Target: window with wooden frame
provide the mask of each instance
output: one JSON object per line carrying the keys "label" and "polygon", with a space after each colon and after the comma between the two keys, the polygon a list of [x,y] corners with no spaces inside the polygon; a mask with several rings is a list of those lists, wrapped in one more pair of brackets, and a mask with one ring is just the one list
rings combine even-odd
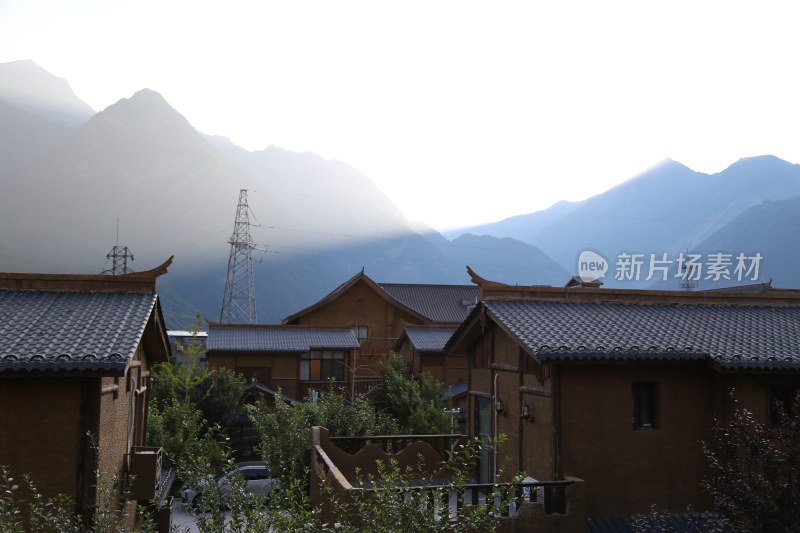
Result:
{"label": "window with wooden frame", "polygon": [[326,381],[333,379],[338,382],[343,382],[345,375],[345,352],[336,350],[323,350],[319,351],[313,350],[312,351],[302,354],[300,360],[300,379],[304,381]]}
{"label": "window with wooden frame", "polygon": [[775,427],[779,426],[783,416],[793,417],[797,415],[794,408],[796,407],[795,399],[797,394],[800,393],[800,387],[786,386],[773,386],[769,388],[769,400],[770,422],[771,426]]}
{"label": "window with wooden frame", "polygon": [[362,325],[352,325],[352,330],[358,341],[360,342],[368,338],[368,326]]}
{"label": "window with wooden frame", "polygon": [[634,430],[658,429],[658,383],[654,382],[635,382],[632,384],[633,410],[632,425]]}

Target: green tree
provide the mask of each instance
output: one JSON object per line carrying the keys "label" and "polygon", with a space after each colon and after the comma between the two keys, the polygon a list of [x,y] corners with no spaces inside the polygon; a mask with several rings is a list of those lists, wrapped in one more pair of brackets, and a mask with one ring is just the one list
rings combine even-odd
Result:
{"label": "green tree", "polygon": [[286,483],[302,478],[307,487],[307,470],[310,464],[311,426],[325,426],[335,436],[394,434],[399,427],[390,416],[378,412],[372,403],[362,398],[351,403],[347,401],[346,396],[333,386],[328,391],[322,393],[315,399],[309,396],[304,403],[290,404],[284,401],[279,391],[274,400],[274,408],[262,401],[252,406],[247,406],[249,416],[260,438],[260,447],[262,456],[269,466],[272,473]]}
{"label": "green tree", "polygon": [[[183,403],[191,403],[201,410],[204,418],[209,425],[217,424],[223,428],[227,428],[237,419],[246,384],[242,376],[226,368],[212,369],[199,363],[206,353],[206,347],[200,342],[193,342],[178,348],[189,362],[185,364],[172,362],[155,365],[153,372],[154,381],[152,402],[161,410],[175,399]],[[188,330],[196,334],[200,328],[200,320],[197,316],[195,325]]]}
{"label": "green tree", "polygon": [[169,403],[151,406],[149,410],[148,423],[148,443],[162,448],[165,462],[167,466],[177,466],[186,458],[199,455],[215,463],[220,462],[224,455],[224,447],[220,444],[227,440],[217,424],[209,426],[202,413],[193,403],[183,403],[176,399],[172,399]]}
{"label": "green tree", "polygon": [[242,412],[242,401],[245,391],[245,380],[243,376],[227,368],[222,367],[207,372],[204,377],[190,392],[191,402],[200,409],[209,424],[217,424],[226,431],[237,420]]}
{"label": "green tree", "polygon": [[424,372],[417,376],[412,376],[401,356],[393,353],[381,363],[381,370],[384,380],[377,406],[398,420],[401,432],[411,434],[438,434],[450,432],[451,415],[444,410],[451,408],[452,402],[445,394],[444,386],[429,374]]}
{"label": "green tree", "polygon": [[792,406],[777,405],[778,423],[774,428],[756,421],[752,413],[740,405],[731,390],[731,397],[734,404],[733,416],[728,423],[715,422],[710,440],[701,444],[709,469],[703,485],[713,499],[715,510],[722,515],[738,530],[750,532],[782,532],[797,531],[800,523],[800,437],[800,394],[796,395]]}
{"label": "green tree", "polygon": [[[224,454],[220,443],[226,439],[225,432],[241,413],[241,402],[245,389],[245,379],[227,368],[211,369],[199,363],[205,352],[205,346],[194,342],[180,349],[188,359],[188,363],[167,362],[153,365],[153,396],[150,403],[148,421],[148,441],[151,445],[162,446],[168,464],[175,467],[187,456],[200,453],[216,462],[220,461]],[[192,331],[199,331],[200,322],[198,318]]]}
{"label": "green tree", "polygon": [[[205,346],[199,342],[192,342],[185,346],[179,346],[178,350],[187,358],[189,364],[182,364],[170,362],[155,365],[153,371],[154,382],[153,387],[153,395],[151,402],[160,408],[176,399],[183,403],[188,403],[194,400],[193,393],[198,386],[208,378],[211,370],[200,364],[200,360],[205,354]],[[200,316],[196,315],[194,325],[187,329],[196,336],[202,326]]]}

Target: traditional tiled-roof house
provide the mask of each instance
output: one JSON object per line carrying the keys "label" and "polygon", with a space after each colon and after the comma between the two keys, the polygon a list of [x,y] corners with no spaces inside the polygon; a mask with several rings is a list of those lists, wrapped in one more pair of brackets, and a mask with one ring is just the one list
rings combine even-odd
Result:
{"label": "traditional tiled-roof house", "polygon": [[[800,385],[800,291],[783,290],[690,292],[605,289],[597,287],[512,287],[484,280],[473,273],[473,278],[482,288],[481,302],[448,342],[448,349],[467,353],[470,368],[469,387],[472,433],[488,437],[501,432],[509,436],[498,455],[511,457],[511,470],[525,471],[536,479],[557,480],[571,475],[584,480],[588,516],[630,515],[647,512],[652,504],[674,512],[685,512],[688,504],[697,510],[708,509],[710,503],[700,487],[705,465],[699,442],[709,436],[714,416],[724,421],[731,413],[729,390],[734,389],[738,400],[761,420],[769,423],[774,398],[785,398]],[[480,473],[483,480],[491,478],[496,457],[482,459]]]}
{"label": "traditional tiled-roof house", "polygon": [[468,374],[466,357],[462,354],[449,354],[445,349],[445,345],[455,331],[455,326],[410,326],[405,329],[395,345],[394,351],[403,356],[410,365],[412,371],[415,375],[425,371],[446,386],[445,392],[453,399],[453,406],[459,411],[454,414],[460,427],[464,427],[467,405],[466,387]]}
{"label": "traditional tiled-roof house", "polygon": [[[75,501],[75,511],[89,524],[99,500],[95,474],[98,470],[104,483],[110,483],[114,475],[123,481],[144,462],[151,466],[138,471],[138,482],[127,487],[133,490],[132,498],[146,500],[154,497],[158,472],[158,457],[154,450],[141,448],[145,443],[151,365],[169,359],[169,348],[156,288],[156,278],[165,272],[172,259],[152,271],[118,276],[94,275],[0,274],[0,442],[0,464],[9,466],[17,478],[29,473],[41,493],[50,498],[61,492]],[[126,516],[129,527],[134,525],[136,501],[123,499],[120,487],[114,502]]]}
{"label": "traditional tiled-roof house", "polygon": [[394,350],[404,356],[405,360],[410,362],[413,373],[427,372],[442,383],[453,384],[468,379],[465,357],[448,355],[444,348],[447,342],[456,329],[455,327],[417,326],[408,326],[403,332],[401,336],[395,344]]}
{"label": "traditional tiled-roof house", "polygon": [[[438,285],[377,283],[362,271],[314,304],[284,319],[283,323],[289,325],[340,327],[351,328],[356,334],[361,344],[353,364],[357,376],[366,378],[378,375],[377,362],[394,348],[408,355],[407,362],[420,370],[424,368],[449,386],[466,377],[463,355],[453,354],[447,358],[427,349],[430,359],[418,351],[418,360],[414,360],[411,345],[397,345],[407,327],[416,327],[415,339],[434,338],[440,343],[442,332],[447,328],[455,329],[466,317],[477,301],[479,290],[475,285]],[[418,332],[420,326],[437,330],[427,334]]]}
{"label": "traditional tiled-roof house", "polygon": [[[366,391],[354,389],[352,365],[355,351],[359,348],[359,343],[351,328],[341,328],[224,324],[209,322],[207,361],[210,367],[225,367],[244,375],[251,385],[261,385],[257,390],[268,394],[280,388],[284,397],[291,399],[304,399],[309,389],[320,390],[326,388],[332,379],[354,394],[362,394]],[[358,385],[368,386],[363,382]]]}

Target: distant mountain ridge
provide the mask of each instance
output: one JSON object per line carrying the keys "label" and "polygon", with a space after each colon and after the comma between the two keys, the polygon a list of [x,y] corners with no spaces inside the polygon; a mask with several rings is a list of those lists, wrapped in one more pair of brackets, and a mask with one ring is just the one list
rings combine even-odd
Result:
{"label": "distant mountain ridge", "polygon": [[30,60],[0,63],[0,100],[12,103],[21,109],[48,120],[74,127],[80,126],[96,113],[74,94],[67,81],[52,75]]}
{"label": "distant mountain ridge", "polygon": [[497,222],[449,231],[444,233],[445,237],[452,239],[464,234],[501,236],[516,239],[526,243],[551,224],[562,218],[581,206],[583,202],[571,202],[562,200],[546,209],[528,214],[514,216]]}
{"label": "distant mountain ridge", "polygon": [[[256,288],[260,322],[273,323],[322,297],[363,268],[371,278],[384,283],[468,283],[466,264],[487,278],[513,284],[563,285],[578,269],[577,259],[583,249],[600,253],[611,263],[604,286],[677,288],[673,273],[668,281],[614,280],[614,259],[623,254],[731,253],[763,254],[760,282],[772,278],[774,286],[799,287],[796,228],[800,225],[800,167],[769,155],[742,159],[716,175],[698,173],[675,161],[666,161],[604,193],[580,202],[560,202],[548,209],[444,236],[407,220],[371,180],[344,162],[327,160],[313,153],[293,153],[274,146],[252,153],[222,138],[199,132],[156,91],[144,89],[88,117],[66,82],[43,83],[47,97],[19,99],[27,80],[55,78],[43,71],[8,80],[8,64],[0,64],[0,82],[15,88],[0,94],[0,175],[9,193],[0,197],[0,271],[101,272],[106,254],[116,242],[116,221],[120,221],[120,242],[135,253],[134,269],[147,269],[174,254],[175,262],[158,286],[169,325],[180,329],[192,323],[195,311],[214,321],[219,315],[238,191],[247,188],[254,225]],[[78,118],[74,123],[63,120],[65,109]],[[699,288],[712,288],[713,284],[702,280]],[[40,69],[31,62],[16,67]]]}
{"label": "distant mountain ridge", "polygon": [[[14,98],[0,101],[14,120],[0,122],[0,136],[11,136],[18,127],[52,132],[48,135],[32,134],[13,151],[4,152],[0,175],[11,193],[0,198],[0,269],[8,271],[66,272],[101,272],[105,255],[116,242],[116,223],[119,219],[120,241],[135,253],[134,269],[146,269],[175,254],[173,266],[158,287],[169,326],[182,328],[192,323],[194,311],[216,320],[222,300],[231,233],[239,189],[249,189],[250,209],[259,225],[252,228],[253,239],[267,251],[254,253],[259,321],[273,323],[320,298],[363,267],[374,280],[399,283],[467,283],[465,264],[480,261],[489,277],[498,274],[522,283],[561,283],[567,274],[554,266],[537,273],[530,265],[548,261],[538,249],[520,242],[512,245],[528,259],[517,266],[499,263],[479,249],[465,250],[441,241],[438,246],[414,231],[396,207],[367,178],[345,163],[326,160],[312,153],[297,154],[274,147],[250,153],[222,139],[201,134],[157,92],[145,89],[121,100],[73,128],[48,119],[47,102],[40,102],[37,115],[25,110]],[[54,85],[64,93],[47,101],[70,99],[62,84]],[[490,238],[484,242],[496,247],[500,240]]]}
{"label": "distant mountain ridge", "polygon": [[[581,202],[567,213],[551,213],[547,210],[514,219],[544,218],[548,214],[553,221],[522,240],[540,248],[568,271],[577,273],[579,254],[584,250],[594,250],[613,263],[620,254],[656,254],[657,258],[665,254],[675,260],[681,252],[711,253],[724,251],[733,254],[759,247],[757,242],[742,240],[742,245],[734,246],[736,228],[743,228],[743,223],[737,220],[745,211],[776,201],[790,199],[800,195],[800,166],[769,155],[741,159],[721,172],[712,175],[696,172],[677,162],[668,160],[604,193]],[[786,286],[800,286],[800,277],[772,272],[767,260],[763,274]],[[652,283],[645,280],[635,283],[629,280],[615,280],[613,271],[603,279],[607,286],[645,287]],[[770,209],[753,211],[768,217],[762,221],[752,214],[747,223],[749,228],[767,226],[777,213]],[[482,228],[489,234],[498,237],[504,236],[504,221]],[[671,285],[659,284],[663,288],[676,288],[678,281],[672,280]],[[734,249],[715,250],[723,242]],[[729,279],[720,282],[731,284]]]}

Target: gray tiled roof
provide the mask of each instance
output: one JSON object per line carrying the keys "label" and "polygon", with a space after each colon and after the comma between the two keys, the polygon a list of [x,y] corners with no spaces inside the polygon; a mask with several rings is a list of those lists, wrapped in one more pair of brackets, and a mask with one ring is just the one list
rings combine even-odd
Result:
{"label": "gray tiled roof", "polygon": [[414,284],[398,284],[380,283],[379,286],[397,301],[427,317],[434,323],[445,324],[459,324],[468,316],[469,306],[474,305],[479,297],[479,287],[472,285],[436,285]]}
{"label": "gray tiled roof", "polygon": [[712,359],[723,368],[800,369],[800,307],[754,307],[699,305],[659,305],[498,300],[483,302],[490,314],[536,354],[545,359]]}
{"label": "gray tiled roof", "polygon": [[454,332],[456,328],[448,329],[438,329],[414,327],[407,327],[404,331],[414,348],[419,351],[430,352],[444,352],[444,347]]}
{"label": "gray tiled roof", "polygon": [[349,329],[295,329],[263,328],[243,326],[239,327],[213,327],[209,327],[208,344],[208,350],[279,352],[287,352],[302,353],[317,349],[334,349],[341,350],[356,349],[360,346],[354,333]]}
{"label": "gray tiled roof", "polygon": [[53,371],[79,370],[84,371],[122,371],[135,352],[157,300],[157,295],[128,292],[65,292],[0,290],[0,370]]}

